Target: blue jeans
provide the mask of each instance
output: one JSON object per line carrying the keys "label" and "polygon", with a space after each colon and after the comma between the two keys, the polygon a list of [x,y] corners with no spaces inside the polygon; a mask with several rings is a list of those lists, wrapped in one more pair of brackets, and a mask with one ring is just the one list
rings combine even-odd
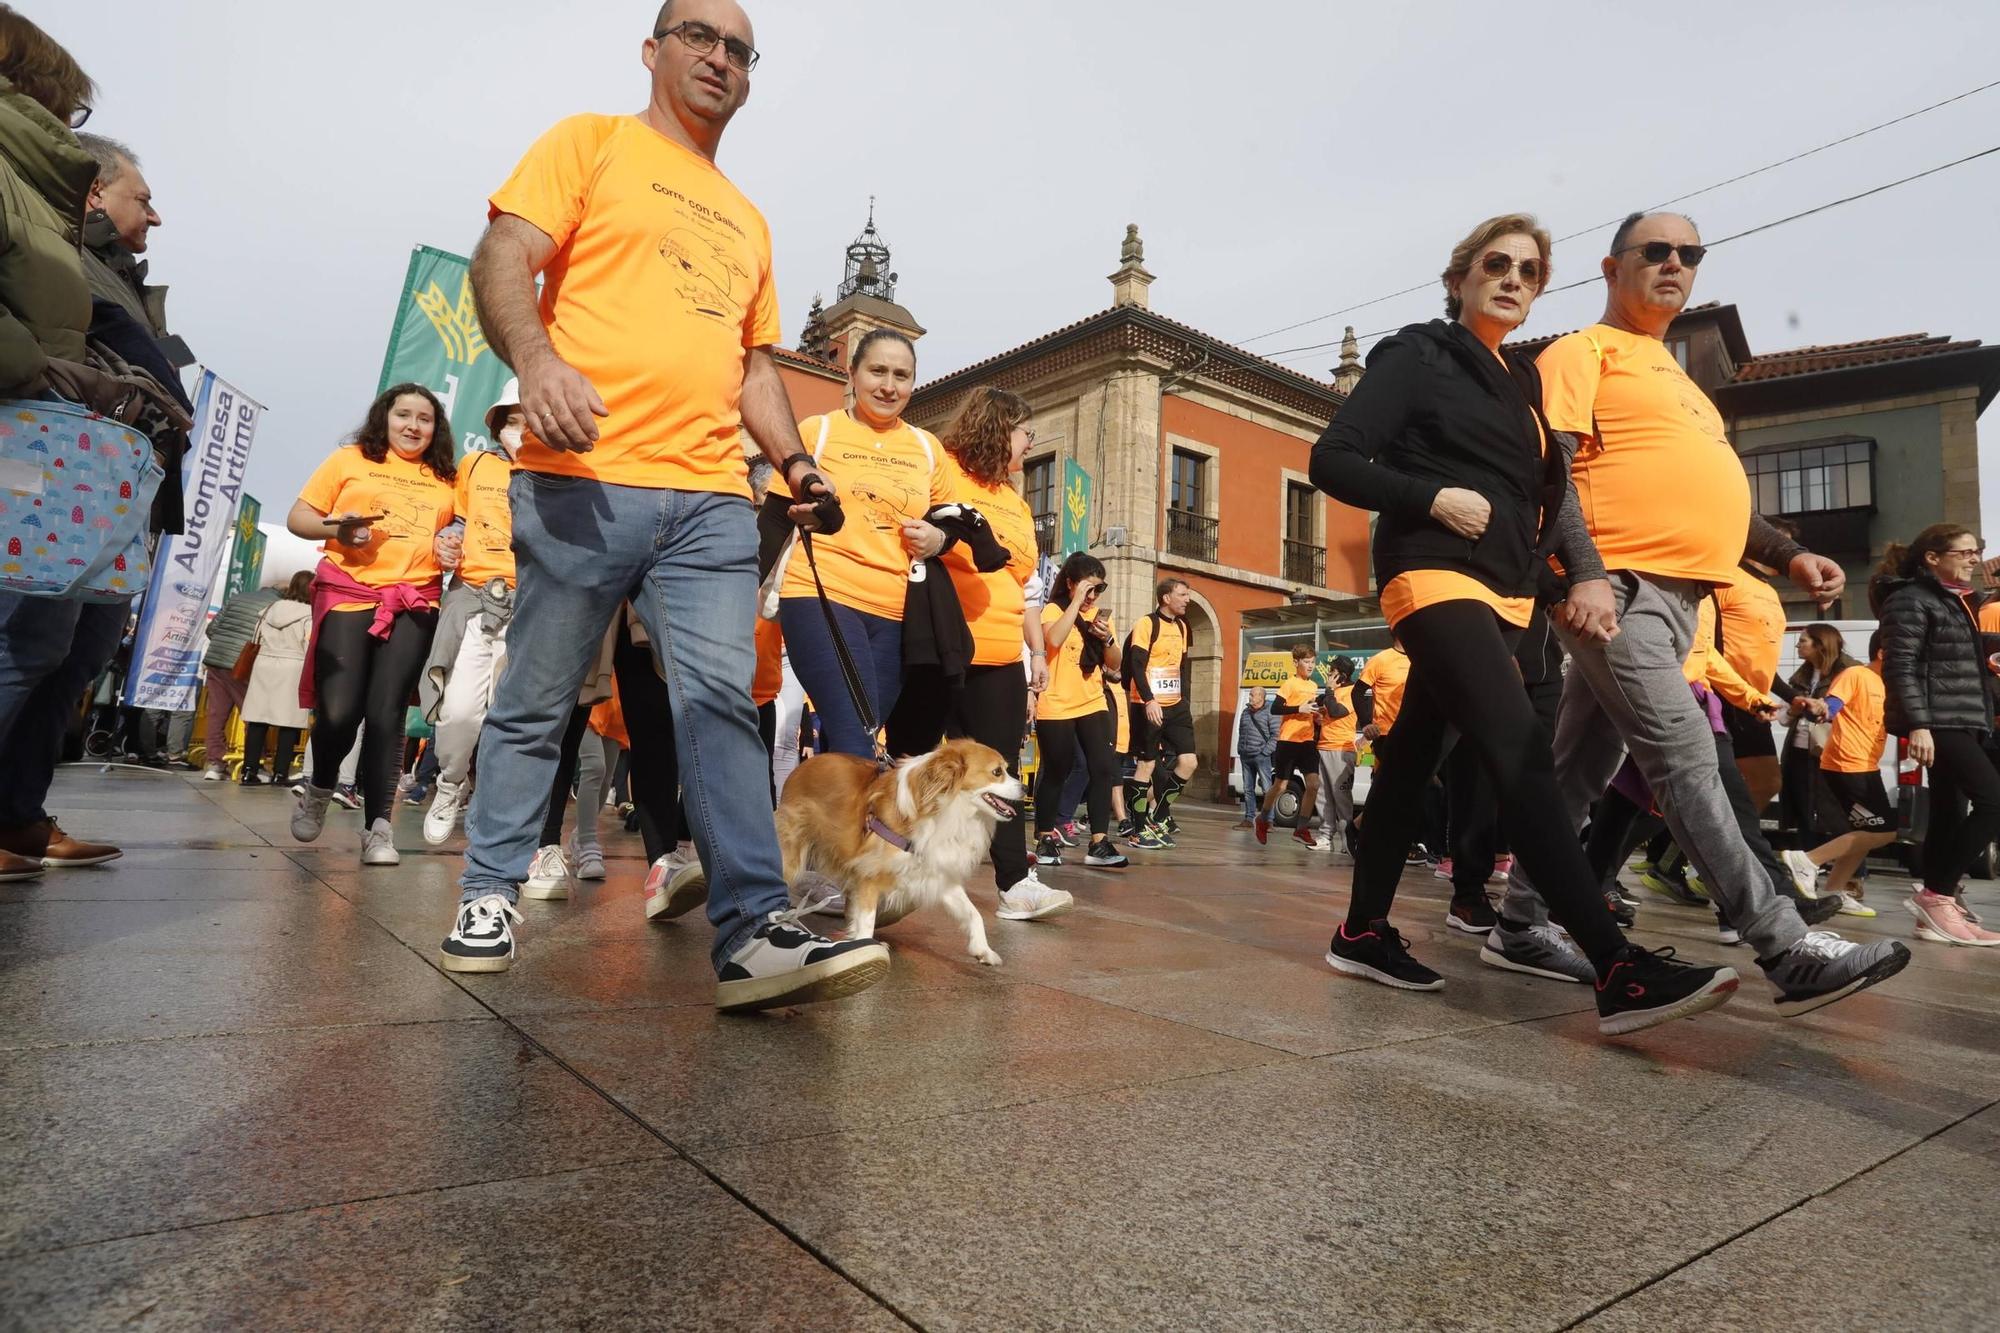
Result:
{"label": "blue jeans", "polygon": [[1242,767],[1244,819],[1253,821],[1257,816],[1262,795],[1270,786],[1272,779],[1272,758],[1268,755],[1253,757],[1239,755]]}
{"label": "blue jeans", "polygon": [[113,603],[93,603],[0,592],[0,755],[0,830],[32,824],[45,816],[44,801],[53,778],[67,724],[79,708],[83,691],[103,670],[116,652],[129,618],[130,598]]}
{"label": "blue jeans", "polygon": [[723,494],[629,487],[520,470],[509,484],[518,585],[507,659],[478,744],[478,787],[467,818],[468,848],[461,884],[464,901],[495,893],[514,901],[537,848],[566,725],[620,602],[632,601],[665,679],[689,826],[709,880],[708,916],[716,931],[711,955],[718,969],[772,913],[789,907],[772,812],[767,761],[748,689],[755,670],[756,531],[749,501]]}
{"label": "blue jeans", "polygon": [[[823,751],[871,758],[875,755],[874,738],[866,732],[845,683],[825,617],[816,597],[781,599],[780,619],[790,664],[819,716]],[[833,602],[832,608],[878,723],[885,721],[902,690],[902,621],[871,615]]]}

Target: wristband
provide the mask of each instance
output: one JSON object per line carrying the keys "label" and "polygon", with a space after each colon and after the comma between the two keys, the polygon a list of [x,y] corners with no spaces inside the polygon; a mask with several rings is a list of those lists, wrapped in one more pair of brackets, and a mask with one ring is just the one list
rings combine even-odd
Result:
{"label": "wristband", "polygon": [[810,454],[800,451],[787,456],[778,463],[777,468],[778,474],[786,479],[789,485],[789,470],[796,463],[803,461],[810,466],[816,466],[815,461]]}

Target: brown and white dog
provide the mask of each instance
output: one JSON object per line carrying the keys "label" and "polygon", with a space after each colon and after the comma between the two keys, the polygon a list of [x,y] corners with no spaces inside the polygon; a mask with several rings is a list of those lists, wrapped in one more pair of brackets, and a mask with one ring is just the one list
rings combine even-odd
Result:
{"label": "brown and white dog", "polygon": [[986,856],[996,824],[1015,818],[1024,790],[998,751],[973,741],[958,738],[885,771],[869,760],[839,754],[818,755],[799,766],[785,784],[775,816],[787,882],[796,886],[813,871],[837,883],[845,894],[848,938],[871,938],[879,915],[886,923],[932,904],[941,904],[966,931],[969,956],[984,964],[998,966],[1003,960],[989,946],[980,914],[965,892],[965,883]]}

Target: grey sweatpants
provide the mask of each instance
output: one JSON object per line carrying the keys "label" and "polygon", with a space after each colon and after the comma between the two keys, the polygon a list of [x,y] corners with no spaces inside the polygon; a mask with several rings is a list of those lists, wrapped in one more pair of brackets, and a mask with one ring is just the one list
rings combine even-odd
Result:
{"label": "grey sweatpants", "polygon": [[[1558,628],[1570,660],[1557,717],[1553,751],[1557,783],[1570,825],[1581,830],[1591,804],[1606,791],[1628,748],[1678,843],[1699,870],[1706,887],[1761,960],[1787,951],[1803,937],[1806,929],[1791,902],[1775,893],[1769,875],[1741,833],[1718,770],[1712,731],[1683,674],[1682,665],[1691,649],[1703,584],[1614,571],[1611,580],[1619,612],[1619,633],[1608,644],[1581,640]],[[1547,921],[1547,909],[1516,860],[1502,910],[1503,917],[1539,925]]]}
{"label": "grey sweatpants", "polygon": [[1353,821],[1353,779],[1357,753],[1351,749],[1340,750],[1321,750],[1319,754],[1321,778],[1318,800],[1318,814],[1323,834],[1331,838]]}

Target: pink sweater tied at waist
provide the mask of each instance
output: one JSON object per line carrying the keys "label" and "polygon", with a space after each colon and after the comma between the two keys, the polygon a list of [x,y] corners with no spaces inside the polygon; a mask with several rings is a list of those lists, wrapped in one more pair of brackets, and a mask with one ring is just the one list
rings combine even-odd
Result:
{"label": "pink sweater tied at waist", "polygon": [[316,647],[324,617],[335,605],[346,602],[368,602],[375,606],[375,616],[368,632],[374,637],[387,640],[391,633],[395,617],[406,612],[429,610],[438,606],[442,595],[442,577],[421,585],[401,583],[378,587],[360,583],[329,559],[323,559],[315,570],[312,604],[312,629],[299,686],[300,706],[310,708],[316,707]]}

